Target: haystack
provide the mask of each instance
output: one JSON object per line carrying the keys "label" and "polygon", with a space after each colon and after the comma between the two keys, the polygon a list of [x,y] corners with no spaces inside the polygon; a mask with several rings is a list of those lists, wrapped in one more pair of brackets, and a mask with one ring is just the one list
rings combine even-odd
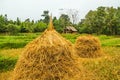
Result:
{"label": "haystack", "polygon": [[94,58],[98,57],[102,55],[101,47],[99,39],[93,36],[89,35],[87,36],[81,36],[77,38],[74,47],[75,45],[75,53],[79,55],[80,57],[87,58]]}
{"label": "haystack", "polygon": [[52,23],[52,19],[50,17],[50,21],[48,29],[46,29],[42,35],[31,42],[25,47],[25,49],[19,59],[15,67],[14,72],[13,80],[69,80],[73,79],[74,80],[77,74],[78,75],[79,73],[79,68],[76,66],[72,52],[73,52],[73,48],[71,42],[70,42],[64,38],[57,32],[55,31]]}

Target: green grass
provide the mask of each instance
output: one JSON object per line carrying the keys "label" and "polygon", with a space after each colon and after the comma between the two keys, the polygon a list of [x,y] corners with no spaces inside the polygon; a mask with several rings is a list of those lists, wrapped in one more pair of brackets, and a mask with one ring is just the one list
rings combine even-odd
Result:
{"label": "green grass", "polygon": [[8,71],[9,70],[13,69],[16,63],[18,58],[16,57],[11,57],[7,56],[9,57],[1,56],[0,57],[0,72]]}
{"label": "green grass", "polygon": [[120,46],[120,37],[111,36],[101,35],[102,36],[98,36],[101,42],[102,46],[111,46],[120,47],[119,44]]}
{"label": "green grass", "polygon": [[[6,48],[6,49],[11,48],[22,48],[28,43],[40,35],[42,34],[40,33],[20,33],[15,36],[6,36],[0,35],[0,47],[1,49]],[[96,36],[100,39],[101,43],[101,45],[104,46],[111,46],[120,47],[120,37],[111,36],[101,35],[100,36]],[[70,40],[73,44],[78,36],[86,35],[84,34],[62,34],[62,36],[69,40]]]}
{"label": "green grass", "polygon": [[27,43],[34,39],[41,34],[36,33],[36,34],[31,33],[30,35],[30,33],[26,34],[21,34],[23,33],[20,34],[16,36],[0,36],[0,48],[20,48],[24,47]]}

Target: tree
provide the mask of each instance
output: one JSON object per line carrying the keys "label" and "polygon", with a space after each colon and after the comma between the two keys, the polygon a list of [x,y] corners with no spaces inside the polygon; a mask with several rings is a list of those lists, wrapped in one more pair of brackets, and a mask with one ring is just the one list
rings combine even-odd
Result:
{"label": "tree", "polygon": [[67,13],[71,20],[73,25],[77,23],[79,19],[79,11],[75,9],[69,9],[68,8]]}
{"label": "tree", "polygon": [[79,11],[75,9],[60,9],[62,12],[62,14],[65,14],[69,16],[70,20],[71,21],[73,25],[78,23],[79,17]]}
{"label": "tree", "polygon": [[[95,23],[96,17],[96,11],[92,11],[91,9],[85,17],[84,21],[82,23],[83,27],[80,29],[83,31],[87,33],[91,33],[89,34],[94,33],[97,31],[93,29],[95,28],[92,27],[96,26],[96,21]],[[87,31],[85,31],[85,30],[86,30]]]}
{"label": "tree", "polygon": [[5,19],[3,15],[0,15],[0,33],[6,32],[6,28],[5,25],[6,27],[5,20]]}
{"label": "tree", "polygon": [[54,25],[56,30],[61,33],[63,32],[63,26],[59,25],[61,24],[60,21],[61,20],[56,20],[58,19],[54,20],[53,19],[53,23]]}
{"label": "tree", "polygon": [[19,25],[21,24],[21,22],[19,18],[17,16],[16,24]]}
{"label": "tree", "polygon": [[105,7],[101,7],[103,6],[99,7],[98,6],[94,20],[95,24],[94,28],[92,29],[97,32],[94,32],[98,34],[104,33],[103,30],[105,27],[105,18],[106,14]]}
{"label": "tree", "polygon": [[41,16],[45,18],[42,20],[42,21],[47,24],[49,23],[49,11],[43,11],[43,14]]}
{"label": "tree", "polygon": [[28,17],[24,22],[20,22],[20,32],[33,32],[33,21],[32,23]]}
{"label": "tree", "polygon": [[25,26],[24,27],[24,22],[22,22],[20,26],[20,31],[21,33],[28,32],[29,32]]}
{"label": "tree", "polygon": [[117,10],[115,8],[111,7],[109,9],[109,6],[106,10],[107,15],[106,16],[106,24],[108,31],[109,29],[109,34],[111,35],[115,35],[116,34],[117,26],[116,24],[118,24],[117,21],[118,17],[117,16]]}
{"label": "tree", "polygon": [[8,20],[7,15],[6,13],[4,16],[4,21],[6,25],[8,24]]}
{"label": "tree", "polygon": [[15,34],[19,32],[19,29],[16,25],[12,24],[8,24],[7,27],[7,32],[10,34]]}
{"label": "tree", "polygon": [[117,20],[116,27],[117,27],[116,32],[117,35],[120,35],[120,7],[118,7],[116,13]]}
{"label": "tree", "polygon": [[59,24],[62,28],[63,26],[63,29],[67,26],[71,24],[69,16],[65,14],[62,14],[59,19],[59,23],[61,24]]}
{"label": "tree", "polygon": [[34,25],[34,32],[42,32],[47,28],[47,24],[41,21],[37,23]]}
{"label": "tree", "polygon": [[25,20],[22,24],[22,25],[24,28],[23,29],[27,32],[33,32],[33,28],[32,24],[33,26],[32,21],[31,23],[29,18]]}
{"label": "tree", "polygon": [[6,28],[5,25],[1,25],[0,23],[0,33],[5,33],[6,32]]}

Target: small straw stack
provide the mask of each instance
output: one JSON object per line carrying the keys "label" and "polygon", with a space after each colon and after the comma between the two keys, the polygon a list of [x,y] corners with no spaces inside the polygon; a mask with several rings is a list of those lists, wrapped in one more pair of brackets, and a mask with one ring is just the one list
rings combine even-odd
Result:
{"label": "small straw stack", "polygon": [[74,47],[75,45],[75,53],[81,57],[86,58],[94,58],[98,57],[102,55],[101,47],[99,39],[93,36],[89,35],[87,36],[82,36],[78,37],[76,41]]}

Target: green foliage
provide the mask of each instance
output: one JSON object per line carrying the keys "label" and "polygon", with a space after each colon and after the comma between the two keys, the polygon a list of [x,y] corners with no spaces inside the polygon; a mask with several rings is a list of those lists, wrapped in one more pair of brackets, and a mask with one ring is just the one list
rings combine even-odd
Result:
{"label": "green foliage", "polygon": [[22,33],[29,32],[25,26],[24,27],[24,23],[22,23],[20,27],[20,32]]}
{"label": "green foliage", "polygon": [[118,35],[120,31],[120,13],[119,15],[120,11],[118,7],[118,9],[111,7],[98,7],[97,10],[92,11],[92,10],[89,11],[85,17],[85,19],[80,22],[82,23],[78,24],[78,27],[81,27],[79,31],[81,33],[94,33],[99,34],[114,35]]}
{"label": "green foliage", "polygon": [[59,24],[62,28],[63,26],[63,30],[66,26],[70,25],[70,20],[69,16],[65,14],[61,14],[60,18],[59,19]]}
{"label": "green foliage", "polygon": [[16,24],[19,25],[21,24],[21,22],[19,18],[17,16]]}
{"label": "green foliage", "polygon": [[43,11],[43,14],[41,16],[45,18],[42,20],[42,21],[47,24],[49,23],[49,11],[45,11],[47,10]]}
{"label": "green foliage", "polygon": [[0,23],[0,33],[5,33],[7,31],[5,25],[1,25]]}
{"label": "green foliage", "polygon": [[56,30],[61,33],[63,32],[63,27],[59,25],[60,23],[60,21],[58,20],[54,20],[54,25]]}
{"label": "green foliage", "polygon": [[[61,33],[65,31],[63,30],[67,27],[65,26],[72,26],[76,28],[79,33],[98,34],[97,35],[103,34],[108,35],[120,35],[120,7],[116,8],[110,7],[103,7],[101,6],[99,7],[95,10],[91,10],[86,14],[85,19],[80,19],[82,20],[78,23],[76,23],[76,19],[77,21],[79,16],[76,14],[78,14],[75,10],[75,13],[73,9],[73,12],[71,8],[68,12],[70,13],[62,14],[61,14],[59,18],[53,17],[53,22],[56,30]],[[7,19],[7,15],[0,15],[0,33],[6,33],[8,32],[13,35],[17,33],[26,33],[39,32],[43,32],[46,28],[49,22],[49,11],[45,10],[41,16],[44,18],[36,21],[28,19],[30,18],[25,19],[25,21],[21,21],[17,16],[17,19],[15,21]],[[18,31],[16,30],[19,29]]]}
{"label": "green foliage", "polygon": [[5,17],[2,15],[0,15],[0,33],[2,33],[6,32],[5,21]]}
{"label": "green foliage", "polygon": [[53,22],[56,30],[61,33],[64,32],[65,27],[71,25],[70,19],[68,15],[64,14],[63,13],[57,21],[57,19],[53,19]]}
{"label": "green foliage", "polygon": [[17,26],[13,24],[8,24],[7,27],[7,32],[10,34],[15,34],[19,32],[19,30],[18,26]]}
{"label": "green foliage", "polygon": [[42,32],[47,28],[47,24],[41,21],[37,23],[34,25],[34,32]]}
{"label": "green foliage", "polygon": [[29,19],[30,18],[26,19],[23,23],[23,25],[27,32],[33,32],[34,28],[33,30],[32,24]]}

